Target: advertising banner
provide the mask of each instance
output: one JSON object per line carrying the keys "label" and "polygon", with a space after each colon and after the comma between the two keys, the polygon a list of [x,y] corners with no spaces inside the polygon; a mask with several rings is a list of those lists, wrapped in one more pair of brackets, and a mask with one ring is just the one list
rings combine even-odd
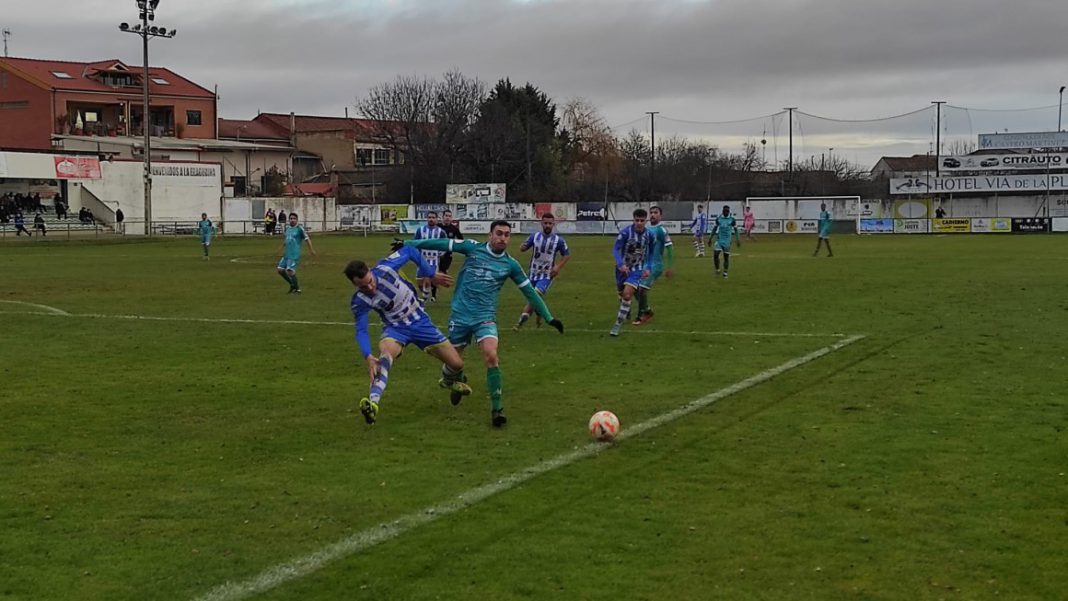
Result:
{"label": "advertising banner", "polygon": [[602,221],[606,220],[608,214],[605,205],[600,203],[578,203],[577,210],[576,219],[580,221]]}
{"label": "advertising banner", "polygon": [[464,204],[456,205],[454,212],[454,217],[458,220],[484,220],[491,219],[491,211],[489,205],[480,203],[478,204]]}
{"label": "advertising banner", "polygon": [[192,163],[183,164],[179,163],[152,163],[152,177],[154,182],[160,185],[183,187],[220,188],[221,183],[221,166],[216,164]]}
{"label": "advertising banner", "polygon": [[414,219],[425,220],[429,212],[435,212],[439,219],[439,224],[443,212],[449,208],[447,204],[415,204],[415,212]]}
{"label": "advertising banner", "polygon": [[856,199],[851,201],[847,209],[847,217],[874,218],[882,218],[882,203],[878,200],[864,200]]}
{"label": "advertising banner", "polygon": [[1051,229],[1055,232],[1068,232],[1068,217],[1053,217],[1052,220],[1052,225]]}
{"label": "advertising banner", "polygon": [[941,157],[941,171],[946,172],[971,171],[1017,170],[1040,170],[1064,168],[1068,163],[1068,154],[1058,153],[1041,153],[1023,154],[997,154],[954,156]]}
{"label": "advertising banner", "polygon": [[944,218],[942,219],[935,219],[931,220],[931,231],[934,233],[969,233],[971,230],[971,220],[968,218]]}
{"label": "advertising banner", "polygon": [[337,208],[341,227],[351,227],[359,225],[369,225],[372,220],[372,216],[376,207],[368,205],[339,205]]}
{"label": "advertising banner", "polygon": [[895,178],[890,179],[890,195],[913,194],[969,192],[1028,192],[1052,190],[1068,190],[1068,174],[1018,174],[1016,175],[986,175],[974,176]]}
{"label": "advertising banner", "polygon": [[1007,218],[971,218],[971,233],[1006,233],[1011,232],[1011,219]]}
{"label": "advertising banner", "polygon": [[540,219],[544,214],[549,213],[554,213],[554,217],[558,219],[566,219],[566,216],[556,215],[553,210],[553,206],[552,203],[535,203],[534,208],[535,219]]}
{"label": "advertising banner", "polygon": [[980,149],[1020,149],[1043,148],[1059,148],[1068,147],[1068,132],[1031,132],[979,134],[978,141]]}
{"label": "advertising banner", "polygon": [[773,233],[777,234],[783,232],[783,222],[780,220],[768,220],[767,223],[767,233]]}
{"label": "advertising banner", "polygon": [[785,233],[818,233],[818,220],[788,220],[784,222],[784,229]]}
{"label": "advertising banner", "polygon": [[859,233],[894,233],[895,229],[895,224],[893,219],[860,219],[859,228]]}
{"label": "advertising banner", "polygon": [[506,184],[497,183],[495,184],[447,184],[445,203],[450,204],[479,203],[506,203]]}
{"label": "advertising banner", "polygon": [[1034,218],[1012,218],[1011,223],[1011,229],[1013,233],[1043,233],[1050,230],[1051,222],[1050,218],[1042,217]]}
{"label": "advertising banner", "polygon": [[59,179],[101,179],[101,171],[99,159],[92,157],[70,156],[54,156],[55,173],[55,177]]}
{"label": "advertising banner", "polygon": [[380,224],[385,225],[397,225],[400,219],[406,219],[408,215],[408,205],[379,205]]}
{"label": "advertising banner", "polygon": [[930,221],[927,219],[894,219],[894,232],[908,234],[925,233],[929,232]]}

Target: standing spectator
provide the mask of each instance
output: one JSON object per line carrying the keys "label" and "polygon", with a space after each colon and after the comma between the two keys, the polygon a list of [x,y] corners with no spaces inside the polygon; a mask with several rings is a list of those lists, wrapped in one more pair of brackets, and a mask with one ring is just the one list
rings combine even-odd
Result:
{"label": "standing spectator", "polygon": [[[442,222],[440,226],[445,233],[447,238],[451,240],[463,240],[464,238],[457,222],[453,220],[451,211],[447,209],[442,212]],[[453,256],[451,252],[446,252],[441,256],[438,268],[443,273],[447,273],[453,261]]]}
{"label": "standing spectator", "polygon": [[40,194],[35,192],[32,199],[33,207],[36,212],[40,212],[44,210],[43,203],[42,205]]}
{"label": "standing spectator", "polygon": [[124,233],[124,214],[120,207],[115,211],[115,219],[117,227],[118,233]]}
{"label": "standing spectator", "polygon": [[935,217],[939,219],[941,219],[945,218],[946,214],[946,213],[945,209],[941,206],[940,206],[936,208]]}
{"label": "standing spectator", "polygon": [[268,209],[264,217],[264,228],[265,234],[270,235],[274,235],[275,231],[276,222],[276,218],[275,214],[272,209]]}
{"label": "standing spectator", "polygon": [[53,201],[57,219],[66,219],[67,213],[66,206],[60,193],[54,194]]}
{"label": "standing spectator", "polygon": [[16,235],[20,237],[23,232],[28,236],[32,237],[32,235],[25,227],[24,222],[24,218],[21,212],[16,212],[14,219],[14,223],[16,228]]}
{"label": "standing spectator", "polygon": [[44,220],[40,212],[35,213],[34,223],[35,231],[39,231],[42,236],[46,236],[46,229]]}
{"label": "standing spectator", "polygon": [[281,224],[283,232],[287,223],[287,216],[284,209],[280,209],[280,210],[277,216],[277,224]]}

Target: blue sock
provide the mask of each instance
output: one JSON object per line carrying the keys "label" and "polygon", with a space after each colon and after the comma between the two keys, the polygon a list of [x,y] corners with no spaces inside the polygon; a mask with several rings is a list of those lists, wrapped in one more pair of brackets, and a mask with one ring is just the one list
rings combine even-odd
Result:
{"label": "blue sock", "polygon": [[389,371],[392,365],[392,359],[387,355],[382,355],[379,359],[379,366],[378,373],[371,385],[370,389],[369,400],[378,403],[388,383]]}

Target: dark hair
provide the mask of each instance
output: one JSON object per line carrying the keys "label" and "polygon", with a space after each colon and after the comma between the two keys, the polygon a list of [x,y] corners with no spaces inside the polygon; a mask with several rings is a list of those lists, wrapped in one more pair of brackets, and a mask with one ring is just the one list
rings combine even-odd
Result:
{"label": "dark hair", "polygon": [[647,210],[640,208],[633,210],[633,217],[637,217],[646,218],[648,215]]}
{"label": "dark hair", "polygon": [[438,215],[436,211],[428,211],[426,215],[428,219],[431,216],[437,217]]}
{"label": "dark hair", "polygon": [[297,217],[297,213],[295,212],[290,212],[289,214],[289,218],[292,218]]}
{"label": "dark hair", "polygon": [[649,208],[650,213],[651,211],[655,210],[662,213],[662,209],[658,206],[655,205]]}
{"label": "dark hair", "polygon": [[698,210],[699,209],[703,208],[703,205],[699,204],[697,206]]}
{"label": "dark hair", "polygon": [[344,273],[346,277],[350,282],[356,279],[361,279],[367,275],[369,268],[363,261],[357,260],[352,260],[345,266]]}
{"label": "dark hair", "polygon": [[551,212],[546,212],[540,217],[543,219],[548,218],[555,219],[555,215]]}
{"label": "dark hair", "polygon": [[511,230],[511,224],[506,220],[494,220],[491,224],[489,230],[491,232],[499,226],[507,227]]}
{"label": "dark hair", "polygon": [[452,211],[448,209],[445,209],[442,213],[443,215],[446,214],[452,215]]}

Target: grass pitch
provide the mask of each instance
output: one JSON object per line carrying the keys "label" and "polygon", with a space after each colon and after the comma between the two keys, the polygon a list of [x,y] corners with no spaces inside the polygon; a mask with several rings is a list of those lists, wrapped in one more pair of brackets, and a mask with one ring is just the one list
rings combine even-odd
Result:
{"label": "grass pitch", "polygon": [[[258,593],[254,599],[1056,599],[1068,589],[1068,454],[1066,250],[1063,236],[994,236],[835,237],[835,258],[812,258],[810,237],[766,237],[737,249],[729,280],[713,278],[710,258],[696,259],[680,236],[676,276],[653,289],[654,321],[612,340],[606,334],[616,311],[609,238],[571,236],[573,258],[546,300],[569,329],[564,337],[547,328],[510,331],[524,299],[509,283],[502,294],[499,314],[507,428],[490,429],[483,368],[475,352],[467,355],[474,395],[455,408],[436,386],[437,363],[413,349],[396,363],[376,426],[365,426],[354,405],[368,387],[347,311],[352,289],[339,272],[348,259],[384,256],[388,237],[319,236],[299,271],[305,295],[291,298],[275,270],[277,239],[218,239],[206,263],[194,239],[115,243],[5,243],[0,246],[0,373],[0,599],[198,599],[222,590],[253,591],[248,579],[587,445],[586,420],[597,408],[614,410],[626,428],[859,332],[864,339],[594,456],[559,467],[485,500]],[[438,325],[447,323],[447,293],[429,311]]]}

